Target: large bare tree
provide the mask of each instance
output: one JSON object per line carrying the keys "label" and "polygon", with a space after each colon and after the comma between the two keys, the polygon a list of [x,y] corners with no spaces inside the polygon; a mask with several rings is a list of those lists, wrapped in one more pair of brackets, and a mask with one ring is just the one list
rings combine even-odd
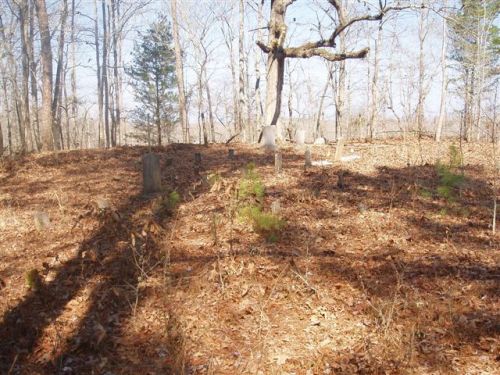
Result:
{"label": "large bare tree", "polygon": [[[346,5],[340,0],[326,0],[337,14],[337,25],[331,32],[328,38],[320,38],[314,41],[309,41],[296,46],[285,46],[287,34],[286,14],[288,7],[299,0],[270,0],[270,18],[268,29],[268,42],[256,41],[263,52],[267,54],[267,80],[265,114],[265,125],[270,126],[276,126],[280,115],[284,73],[286,58],[309,58],[316,55],[332,62],[363,58],[368,54],[369,48],[351,51],[332,51],[337,45],[337,39],[349,28],[355,24],[364,21],[379,21],[390,11],[403,10],[406,6],[396,5],[388,6],[386,1],[380,0],[377,13],[369,13],[348,17]],[[280,130],[276,134],[281,138]]]}

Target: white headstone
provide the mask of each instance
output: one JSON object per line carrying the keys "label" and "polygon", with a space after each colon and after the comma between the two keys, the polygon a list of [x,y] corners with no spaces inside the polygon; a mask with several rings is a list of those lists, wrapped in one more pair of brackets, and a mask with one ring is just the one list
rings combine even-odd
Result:
{"label": "white headstone", "polygon": [[263,130],[262,137],[262,146],[267,149],[270,150],[275,150],[276,148],[276,141],[275,143],[276,135],[276,126],[272,125],[273,126],[264,126],[262,132]]}
{"label": "white headstone", "polygon": [[40,211],[36,211],[33,216],[36,230],[39,231],[39,232],[49,228],[51,224],[49,216],[46,212]]}
{"label": "white headstone", "polygon": [[295,140],[298,145],[303,145],[305,144],[306,132],[305,130],[298,130],[296,131]]}
{"label": "white headstone", "polygon": [[325,145],[326,143],[326,142],[325,138],[321,137],[317,138],[316,139],[314,142],[315,145]]}
{"label": "white headstone", "polygon": [[339,138],[337,142],[334,159],[335,161],[339,161],[342,158],[344,146],[344,140],[343,138]]}

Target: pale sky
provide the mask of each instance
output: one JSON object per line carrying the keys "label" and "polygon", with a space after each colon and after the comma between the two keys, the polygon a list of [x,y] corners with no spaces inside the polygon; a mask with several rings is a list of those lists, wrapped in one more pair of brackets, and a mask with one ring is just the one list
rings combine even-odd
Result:
{"label": "pale sky", "polygon": [[[380,85],[385,85],[380,90],[387,93],[389,78],[392,83],[394,108],[402,114],[401,105],[406,99],[402,94],[403,89],[408,87],[408,82],[415,84],[418,77],[418,13],[414,11],[406,11],[393,16],[384,23],[383,39],[381,52]],[[368,63],[373,70],[374,46],[378,22],[363,22],[351,30],[348,36],[348,50],[371,46],[370,56],[365,60],[350,60],[347,64],[352,113],[365,113],[367,107]],[[294,67],[292,77],[294,85],[295,110],[302,115],[313,114],[317,111],[318,101],[327,76],[326,64],[320,57],[305,60],[295,59],[289,63]],[[441,25],[442,19],[434,13],[429,12],[428,35],[424,46],[429,90],[425,108],[427,117],[434,117],[438,113],[440,100],[441,75],[440,60],[442,34]],[[299,0],[288,9],[287,17],[289,28],[288,32],[292,46],[306,40],[318,39],[317,27],[319,18],[325,34],[331,29],[328,24],[328,19],[321,11],[317,4],[327,7],[328,3],[323,0]],[[228,51],[223,41],[219,22],[212,22],[208,39],[215,48],[208,65],[211,89],[215,93],[214,98],[228,101],[232,101],[230,63]],[[95,107],[96,95],[95,53],[92,45],[78,47],[78,60],[81,65],[78,70],[78,88],[86,103]],[[125,64],[130,61],[130,53],[139,31],[156,19],[159,13],[169,13],[170,7],[168,1],[155,1],[135,14],[129,25],[130,30],[125,39],[123,52]],[[249,6],[246,11],[245,27],[246,31],[246,47],[249,52],[249,80],[252,91],[255,84],[253,46],[257,37],[256,26],[256,14]],[[203,17],[212,17],[207,10],[214,1],[204,0],[180,0],[178,6],[183,13]],[[186,63],[185,76],[188,88],[195,82],[195,74],[192,68],[195,64],[194,49],[187,39],[186,31],[180,30],[187,59]],[[237,5],[232,13],[232,22],[235,39],[233,43],[235,60],[237,63],[238,39],[238,16]],[[93,2],[88,0],[81,0],[80,5],[81,13],[94,17]],[[135,105],[130,88],[125,84],[124,102],[129,111]],[[325,102],[325,116],[330,117],[334,113],[330,91]],[[82,28],[91,26],[90,20],[81,16],[76,19]],[[456,99],[450,98],[450,111],[460,108]],[[262,62],[260,71],[265,72],[265,55],[258,53]],[[222,8],[227,8],[230,3],[225,0],[220,0],[217,4]],[[284,103],[289,91],[287,77],[284,90]],[[269,1],[266,1],[264,12],[265,20],[269,12]],[[413,103],[416,99],[417,90],[410,90]],[[86,31],[85,40],[93,41],[93,36]],[[223,117],[223,105],[216,107]],[[401,85],[401,78],[406,82]]]}

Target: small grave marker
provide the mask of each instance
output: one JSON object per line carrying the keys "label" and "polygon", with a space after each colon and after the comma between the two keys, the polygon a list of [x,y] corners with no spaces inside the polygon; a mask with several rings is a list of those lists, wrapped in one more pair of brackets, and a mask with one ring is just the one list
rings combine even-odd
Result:
{"label": "small grave marker", "polygon": [[311,152],[309,148],[307,148],[305,152],[305,167],[311,167],[312,165],[311,156]]}
{"label": "small grave marker", "polygon": [[45,230],[49,228],[51,224],[50,219],[48,213],[41,211],[36,211],[33,216],[34,220],[34,223],[36,230],[40,232]]}
{"label": "small grave marker", "polygon": [[160,161],[158,155],[152,153],[148,153],[143,156],[142,160],[143,162],[143,190],[145,194],[149,194],[157,192],[161,190],[161,180]]}
{"label": "small grave marker", "polygon": [[306,132],[305,130],[297,130],[295,138],[297,145],[303,145],[305,144]]}
{"label": "small grave marker", "polygon": [[275,140],[276,136],[276,126],[272,125],[274,126],[264,126],[262,132],[262,144],[265,149],[270,150],[275,150],[276,148]]}
{"label": "small grave marker", "polygon": [[336,161],[340,161],[342,157],[343,153],[344,145],[344,140],[343,138],[339,138],[337,142],[335,153],[335,157],[334,160]]}
{"label": "small grave marker", "polygon": [[281,152],[277,151],[275,154],[275,173],[278,174],[282,172],[282,156]]}

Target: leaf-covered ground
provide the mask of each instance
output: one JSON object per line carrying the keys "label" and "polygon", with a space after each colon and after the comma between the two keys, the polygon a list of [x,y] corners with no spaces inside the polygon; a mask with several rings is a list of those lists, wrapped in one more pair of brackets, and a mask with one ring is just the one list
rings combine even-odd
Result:
{"label": "leaf-covered ground", "polygon": [[[491,144],[463,145],[464,179],[447,200],[438,191],[442,181],[435,164],[448,162],[449,144],[391,142],[347,145],[345,152],[361,155],[358,161],[304,169],[304,148],[283,148],[283,173],[274,174],[274,156],[256,147],[236,145],[236,158],[228,159],[228,147],[179,145],[154,150],[161,155],[164,192],[154,197],[141,195],[141,156],[147,148],[76,151],[29,156],[17,161],[3,161],[0,170],[0,374],[453,374],[498,374],[500,342],[500,237],[491,233],[493,199],[500,182],[494,172]],[[237,191],[246,166],[251,162],[266,189],[261,204],[266,212],[279,205],[279,216],[286,221],[277,241],[270,242],[239,217]],[[333,159],[335,146],[312,147],[313,160]],[[35,228],[34,214],[47,212],[51,225]],[[202,153],[202,168],[195,168],[194,152]],[[177,206],[171,191],[178,192],[182,201]]]}

